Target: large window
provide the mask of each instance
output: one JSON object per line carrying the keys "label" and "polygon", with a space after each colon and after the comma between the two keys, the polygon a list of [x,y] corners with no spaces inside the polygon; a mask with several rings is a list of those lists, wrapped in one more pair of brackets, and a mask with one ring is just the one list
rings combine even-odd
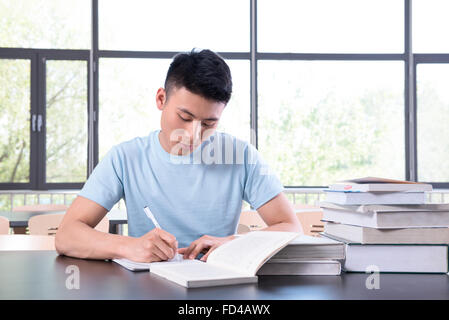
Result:
{"label": "large window", "polygon": [[[401,179],[405,178],[404,148],[404,78],[402,62],[320,61],[261,61],[258,68],[259,80],[259,128],[258,133],[259,149],[278,174],[285,185],[324,185],[328,182],[369,175]],[[276,87],[276,95],[271,89]]]}
{"label": "large window", "polygon": [[2,0],[0,4],[0,189],[80,188],[95,166],[112,146],[138,136],[143,136],[160,127],[160,111],[156,108],[155,93],[163,85],[169,64],[175,54],[195,48],[207,48],[218,52],[230,66],[233,79],[233,95],[222,116],[218,129],[254,144],[272,167],[286,187],[320,187],[341,179],[365,176],[374,176],[430,182],[437,187],[449,187],[449,167],[444,164],[449,155],[449,99],[447,95],[449,64],[449,30],[445,13],[449,8],[446,0],[230,0],[161,1],[85,0]]}

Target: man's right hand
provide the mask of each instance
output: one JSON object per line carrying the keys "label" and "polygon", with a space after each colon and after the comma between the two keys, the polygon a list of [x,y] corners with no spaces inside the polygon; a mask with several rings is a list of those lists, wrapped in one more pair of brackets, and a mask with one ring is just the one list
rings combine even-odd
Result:
{"label": "man's right hand", "polygon": [[155,228],[139,238],[133,238],[129,244],[126,256],[127,259],[137,262],[153,262],[164,261],[173,258],[177,252],[178,247],[178,243],[175,236],[159,228]]}

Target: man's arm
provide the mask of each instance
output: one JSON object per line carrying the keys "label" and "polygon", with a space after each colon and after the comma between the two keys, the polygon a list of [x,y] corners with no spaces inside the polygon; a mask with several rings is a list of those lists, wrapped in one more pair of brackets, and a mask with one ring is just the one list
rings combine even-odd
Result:
{"label": "man's arm", "polygon": [[157,228],[152,230],[140,238],[135,238],[101,232],[93,229],[106,214],[107,210],[95,202],[84,197],[78,196],[73,202],[66,213],[59,227],[56,235],[55,244],[57,252],[61,254],[79,258],[101,259],[125,258],[139,262],[146,262],[166,260],[172,258],[176,252],[177,248],[177,242],[175,237],[167,232]]}
{"label": "man's arm", "polygon": [[297,217],[291,204],[283,192],[281,192],[275,197],[257,209],[257,211],[268,226],[261,230],[274,231],[286,231],[297,232],[304,233],[300,222]]}

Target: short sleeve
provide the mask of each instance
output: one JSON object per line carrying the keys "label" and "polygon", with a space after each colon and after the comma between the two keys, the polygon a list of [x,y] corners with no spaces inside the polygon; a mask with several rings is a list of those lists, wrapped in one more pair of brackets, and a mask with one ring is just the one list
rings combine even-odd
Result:
{"label": "short sleeve", "polygon": [[265,161],[264,161],[255,147],[249,144],[247,150],[245,161],[245,173],[244,194],[243,199],[249,203],[256,210],[260,207],[283,191],[283,186],[280,181]]}
{"label": "short sleeve", "polygon": [[124,192],[122,174],[122,168],[121,161],[117,147],[113,147],[97,165],[79,193],[78,195],[89,199],[99,204],[109,211],[110,211],[115,204],[124,196]]}

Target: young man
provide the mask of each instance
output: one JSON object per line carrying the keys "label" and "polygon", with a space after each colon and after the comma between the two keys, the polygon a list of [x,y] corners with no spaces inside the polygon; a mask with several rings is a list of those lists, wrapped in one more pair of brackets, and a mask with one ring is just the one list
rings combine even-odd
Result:
{"label": "young man", "polygon": [[[96,167],[65,215],[56,236],[56,248],[59,254],[82,258],[101,259],[124,258],[139,262],[163,261],[172,258],[177,251],[189,260],[204,254],[201,260],[207,260],[208,255],[217,247],[234,238],[244,199],[256,209],[268,226],[265,230],[277,230],[301,232],[301,227],[278,179],[269,170],[254,147],[227,134],[215,132],[219,120],[231,96],[232,86],[230,69],[221,57],[209,50],[177,54],[169,68],[164,87],[157,90],[156,103],[161,113],[161,129],[150,133],[147,137],[133,139],[113,147]],[[128,218],[129,236],[110,234],[97,231],[93,228],[121,198],[125,199]],[[162,228],[156,228],[143,209],[147,205]]]}

